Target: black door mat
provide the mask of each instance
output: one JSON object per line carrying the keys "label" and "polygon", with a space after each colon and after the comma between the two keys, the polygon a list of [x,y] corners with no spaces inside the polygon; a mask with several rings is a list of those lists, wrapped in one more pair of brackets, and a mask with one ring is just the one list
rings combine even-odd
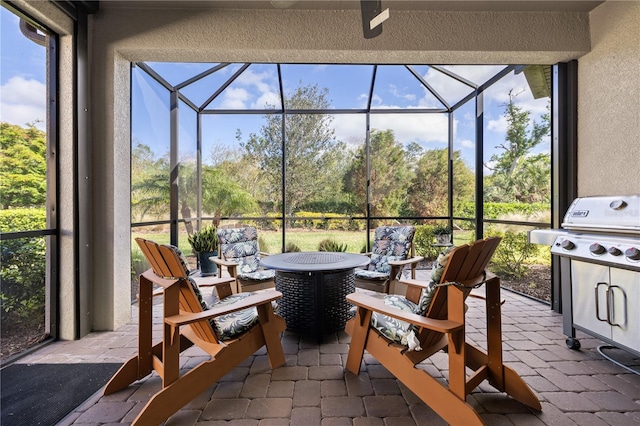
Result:
{"label": "black door mat", "polygon": [[12,364],[0,370],[0,392],[1,422],[2,426],[25,426],[38,425],[43,426],[54,425],[104,386],[121,365],[116,363],[77,363],[75,364]]}

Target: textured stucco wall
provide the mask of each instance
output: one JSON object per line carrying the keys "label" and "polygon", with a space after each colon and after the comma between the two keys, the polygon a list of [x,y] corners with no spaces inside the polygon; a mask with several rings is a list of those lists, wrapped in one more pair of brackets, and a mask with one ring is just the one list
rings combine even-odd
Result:
{"label": "textured stucco wall", "polygon": [[640,5],[639,1],[608,1],[590,13],[592,51],[579,59],[578,124],[578,191],[580,196],[640,193]]}
{"label": "textured stucco wall", "polygon": [[458,12],[394,11],[391,6],[391,17],[383,25],[383,34],[373,39],[363,39],[360,12],[356,10],[340,11],[270,10],[175,10],[133,9],[123,10],[105,9],[95,16],[96,27],[105,27],[104,42],[128,59],[141,61],[250,62],[376,63],[492,63],[552,63],[578,57],[589,50],[588,15],[584,13]]}

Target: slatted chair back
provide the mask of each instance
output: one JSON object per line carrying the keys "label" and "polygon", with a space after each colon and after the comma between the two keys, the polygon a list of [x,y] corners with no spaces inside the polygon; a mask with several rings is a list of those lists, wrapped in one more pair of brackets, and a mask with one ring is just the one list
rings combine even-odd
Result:
{"label": "slatted chair back", "polygon": [[[449,288],[456,283],[475,281],[481,281],[485,270],[499,244],[501,239],[496,237],[491,237],[454,248],[450,253],[439,282],[441,284],[454,283],[450,285],[442,285],[437,288],[426,314],[427,318],[440,319],[449,319],[449,306],[448,299],[454,290],[462,292],[462,300],[466,299],[473,287],[456,286],[455,289]],[[442,337],[442,333],[437,333],[430,330],[424,330],[418,337],[423,347],[427,347],[436,342]]]}
{"label": "slatted chair back", "polygon": [[[184,312],[194,313],[203,312],[203,307],[195,293],[194,286],[188,276],[189,272],[186,268],[185,260],[181,258],[179,251],[175,248],[171,246],[163,245],[158,244],[152,241],[141,238],[136,238],[137,243],[150,264],[155,274],[162,278],[177,278],[181,280],[178,282],[179,288],[179,304],[180,310]],[[209,321],[205,319],[188,325],[196,337],[205,342],[213,343],[219,341]]]}

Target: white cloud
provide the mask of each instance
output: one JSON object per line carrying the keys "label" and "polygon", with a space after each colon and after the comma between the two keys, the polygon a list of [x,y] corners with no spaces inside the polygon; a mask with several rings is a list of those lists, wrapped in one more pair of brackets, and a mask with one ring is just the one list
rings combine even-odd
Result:
{"label": "white cloud", "polygon": [[474,141],[467,139],[465,139],[459,142],[459,144],[464,148],[471,149],[475,148],[476,145]]}
{"label": "white cloud", "polygon": [[236,82],[238,84],[247,88],[246,92],[247,98],[243,100],[256,99],[251,104],[250,108],[259,109],[265,108],[267,104],[272,105],[280,106],[280,98],[275,83],[275,77],[272,72],[268,71],[260,72],[255,72],[250,68],[243,72]]}
{"label": "white cloud", "polygon": [[267,105],[272,106],[276,106],[276,108],[280,108],[281,103],[280,98],[278,93],[269,91],[262,94],[255,100],[257,101],[251,103],[251,108],[258,109],[264,109]]}
{"label": "white cloud", "polygon": [[[372,114],[371,119],[371,128],[379,130],[392,129],[397,141],[404,144],[411,142],[417,142],[423,144],[447,144],[448,126],[446,115],[439,114]],[[350,144],[359,144],[364,142],[365,136],[365,115],[335,115],[332,123],[337,139]]]}
{"label": "white cloud", "polygon": [[473,65],[457,65],[453,66],[445,66],[445,68],[466,79],[474,83],[479,85],[484,83],[497,74],[500,70],[504,69],[504,66],[500,65],[481,66]]}
{"label": "white cloud", "polygon": [[487,126],[487,130],[492,131],[498,133],[505,133],[508,127],[506,116],[502,115],[497,119],[493,120],[489,120]]}
{"label": "white cloud", "polygon": [[222,108],[235,109],[246,109],[246,103],[249,99],[249,94],[247,90],[242,88],[233,88],[229,87],[223,92],[224,99],[222,103]]}
{"label": "white cloud", "polygon": [[344,115],[340,114],[338,115],[334,115],[331,125],[335,133],[335,138],[350,145],[359,145],[364,143],[366,127],[365,115],[361,114],[357,115]]}
{"label": "white cloud", "polygon": [[268,72],[262,72],[258,73],[254,72],[250,67],[242,73],[238,78],[236,82],[245,86],[252,86],[261,92],[265,92],[270,91],[270,86],[265,80],[271,79],[274,77]]}
{"label": "white cloud", "polygon": [[[374,93],[372,96],[371,104],[377,106],[375,107],[379,107],[382,103],[382,98],[378,95]],[[368,94],[364,94],[360,96],[363,101],[363,107],[367,106],[366,105],[366,102],[368,98]]]}
{"label": "white cloud", "polygon": [[387,129],[392,129],[397,140],[403,144],[415,141],[421,143],[447,143],[448,137],[448,122],[447,117],[443,114],[383,114],[371,116],[371,127],[382,130]]}
{"label": "white cloud", "polygon": [[34,79],[26,79],[20,76],[13,76],[4,85],[0,86],[0,120],[6,122],[22,126],[28,123],[34,123],[37,128],[41,130],[46,130],[46,85],[43,83]]}
{"label": "white cloud", "polygon": [[[472,88],[436,70],[429,68],[424,78],[433,88],[436,92],[442,96],[447,102],[452,103],[458,101],[474,90]],[[429,93],[429,97],[431,98],[434,96]]]}
{"label": "white cloud", "polygon": [[388,91],[395,97],[408,101],[413,101],[417,98],[416,94],[408,93],[403,93],[403,91],[398,89],[397,85],[391,84],[390,83]]}

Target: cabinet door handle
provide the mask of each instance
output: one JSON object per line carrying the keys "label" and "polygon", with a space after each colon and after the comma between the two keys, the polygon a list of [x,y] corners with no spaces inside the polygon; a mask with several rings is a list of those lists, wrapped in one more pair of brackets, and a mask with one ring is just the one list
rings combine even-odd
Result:
{"label": "cabinet door handle", "polygon": [[[627,301],[626,294],[622,288],[616,285],[612,285],[607,288],[607,322],[611,325],[620,327],[624,324],[626,324],[627,318]],[[622,324],[613,322],[615,321],[615,304],[613,299],[614,295],[614,289],[620,289],[623,297],[622,309],[623,313],[623,320]]]}
{"label": "cabinet door handle", "polygon": [[599,313],[599,294],[598,290],[601,285],[607,286],[609,285],[605,282],[600,282],[595,285],[594,291],[595,289],[595,306],[596,318],[600,321],[605,322],[609,322],[608,293],[608,288],[607,291],[607,318],[604,319],[600,317]]}

